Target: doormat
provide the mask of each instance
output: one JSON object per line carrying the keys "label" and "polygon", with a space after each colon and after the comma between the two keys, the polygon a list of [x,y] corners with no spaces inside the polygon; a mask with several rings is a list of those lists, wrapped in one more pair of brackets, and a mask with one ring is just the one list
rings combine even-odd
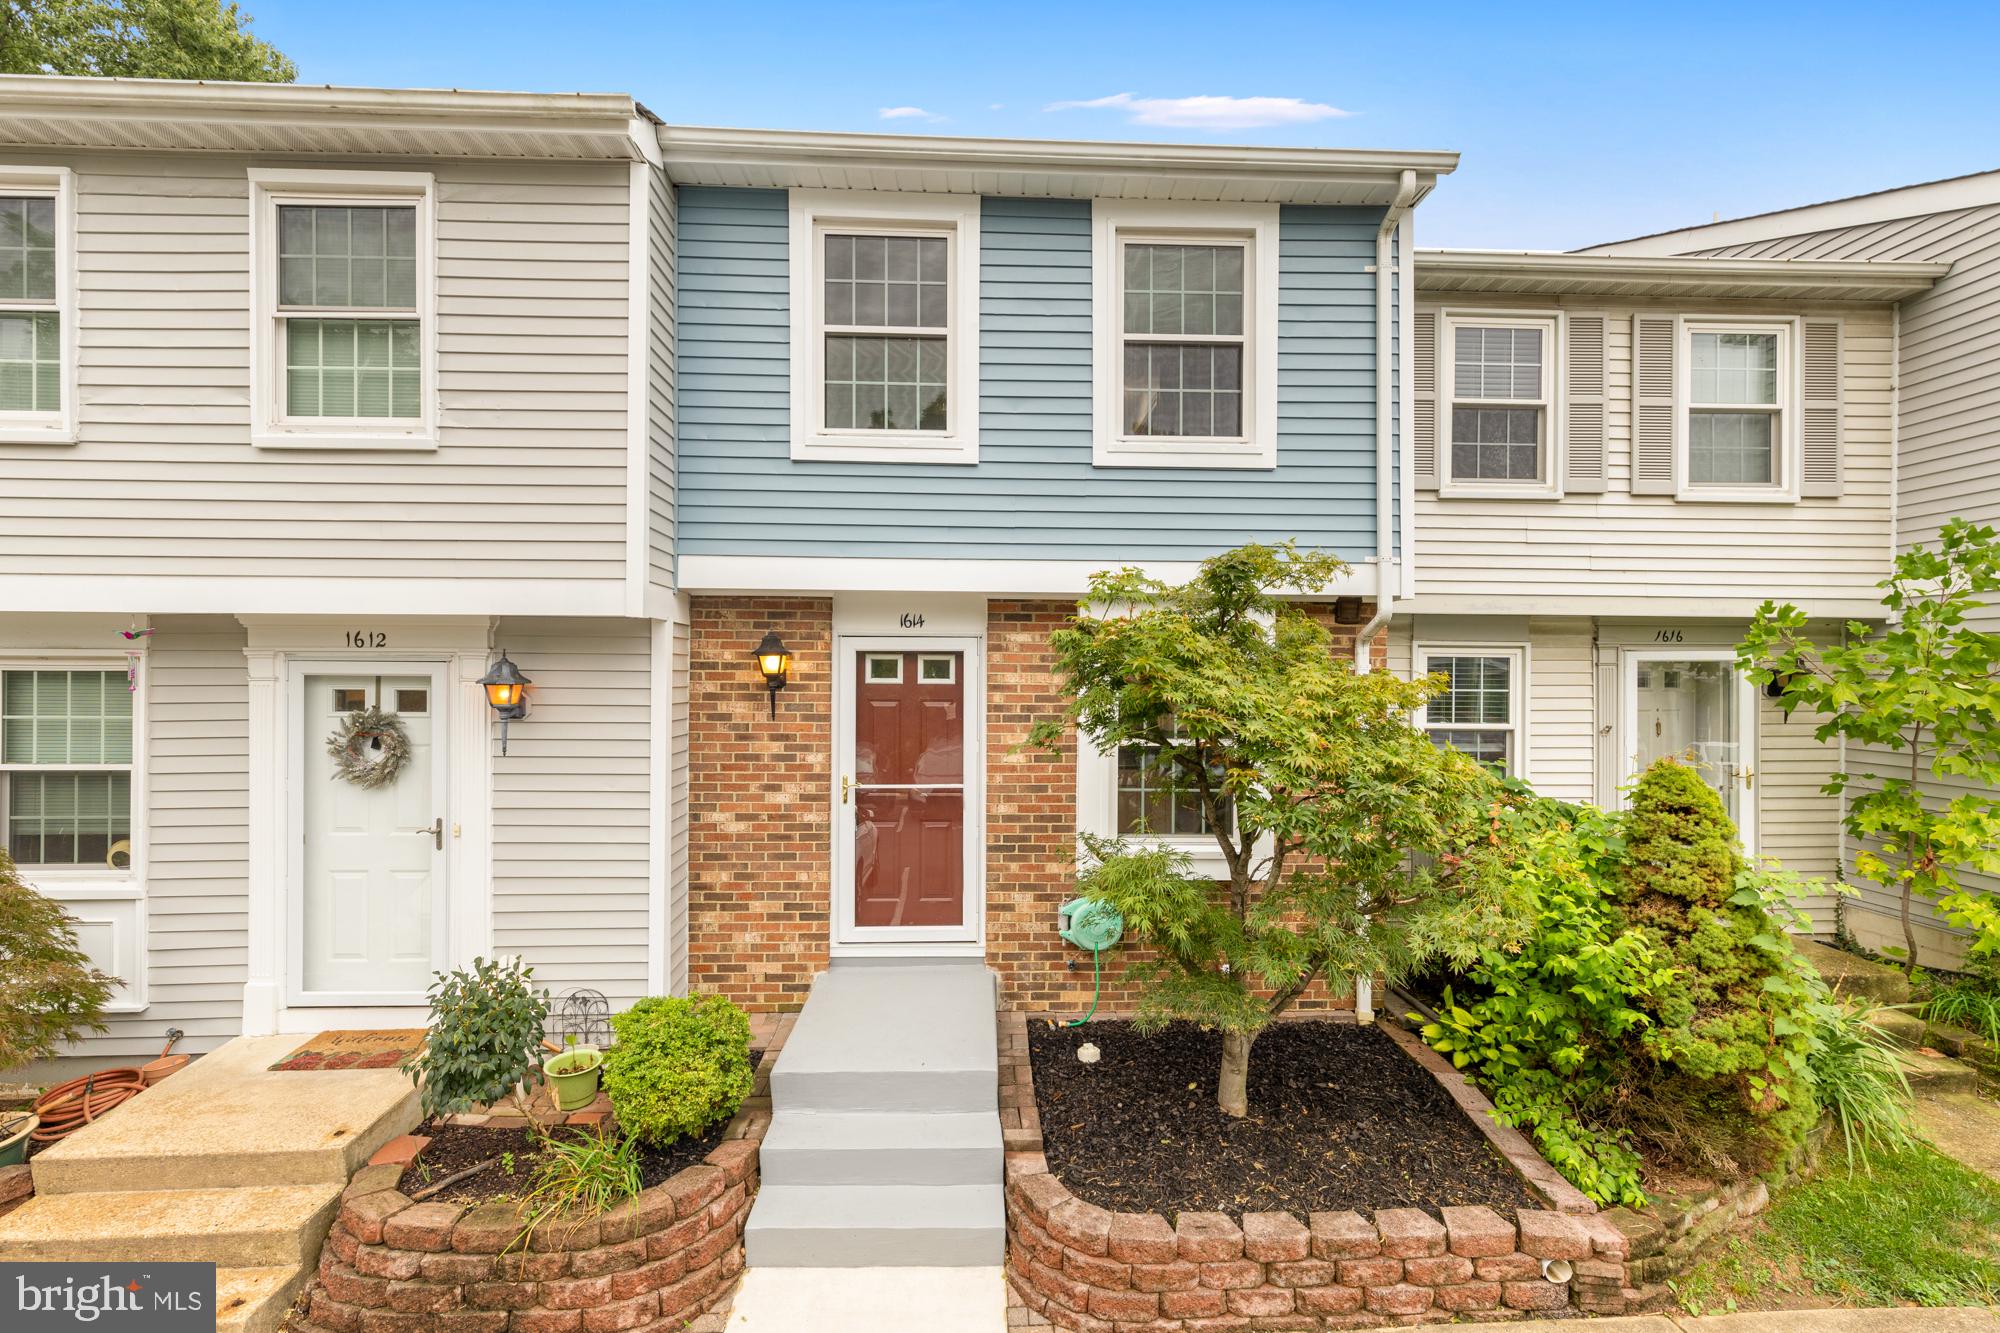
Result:
{"label": "doormat", "polygon": [[421,1048],[427,1035],[426,1029],[388,1029],[384,1030],[333,1030],[320,1032],[269,1069],[281,1072],[392,1068],[403,1058]]}

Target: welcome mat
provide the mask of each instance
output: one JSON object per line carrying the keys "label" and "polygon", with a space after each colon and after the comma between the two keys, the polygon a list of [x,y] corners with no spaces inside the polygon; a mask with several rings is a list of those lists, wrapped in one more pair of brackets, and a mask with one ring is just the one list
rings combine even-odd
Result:
{"label": "welcome mat", "polygon": [[392,1068],[402,1059],[422,1047],[427,1034],[426,1029],[387,1029],[383,1030],[333,1030],[321,1032],[293,1051],[284,1059],[268,1068],[281,1072]]}

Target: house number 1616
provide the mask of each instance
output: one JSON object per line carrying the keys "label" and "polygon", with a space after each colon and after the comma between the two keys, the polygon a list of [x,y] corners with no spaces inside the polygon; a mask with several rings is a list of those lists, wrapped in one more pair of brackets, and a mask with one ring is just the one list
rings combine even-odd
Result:
{"label": "house number 1616", "polygon": [[1654,642],[1659,643],[1678,643],[1683,641],[1683,631],[1677,628],[1656,630]]}
{"label": "house number 1616", "polygon": [[345,633],[345,645],[351,649],[379,649],[388,647],[388,639],[386,632],[369,630],[350,630]]}

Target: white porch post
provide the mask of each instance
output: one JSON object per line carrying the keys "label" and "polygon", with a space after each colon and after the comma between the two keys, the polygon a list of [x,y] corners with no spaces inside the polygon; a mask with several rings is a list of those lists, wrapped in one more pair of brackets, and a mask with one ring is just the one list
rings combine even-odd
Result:
{"label": "white porch post", "polygon": [[282,777],[285,748],[280,732],[285,714],[281,662],[275,651],[246,651],[248,686],[248,895],[246,919],[248,934],[248,973],[243,992],[242,1032],[255,1037],[277,1033],[283,998],[284,889],[287,871],[281,832],[280,804],[285,798]]}

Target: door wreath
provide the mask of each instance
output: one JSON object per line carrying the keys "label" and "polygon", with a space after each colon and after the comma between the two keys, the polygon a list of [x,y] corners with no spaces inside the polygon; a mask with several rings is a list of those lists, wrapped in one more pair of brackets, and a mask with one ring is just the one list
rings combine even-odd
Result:
{"label": "door wreath", "polygon": [[393,784],[408,760],[412,745],[399,715],[374,707],[367,707],[345,715],[340,725],[327,741],[327,752],[335,761],[334,777],[365,789],[377,789]]}

